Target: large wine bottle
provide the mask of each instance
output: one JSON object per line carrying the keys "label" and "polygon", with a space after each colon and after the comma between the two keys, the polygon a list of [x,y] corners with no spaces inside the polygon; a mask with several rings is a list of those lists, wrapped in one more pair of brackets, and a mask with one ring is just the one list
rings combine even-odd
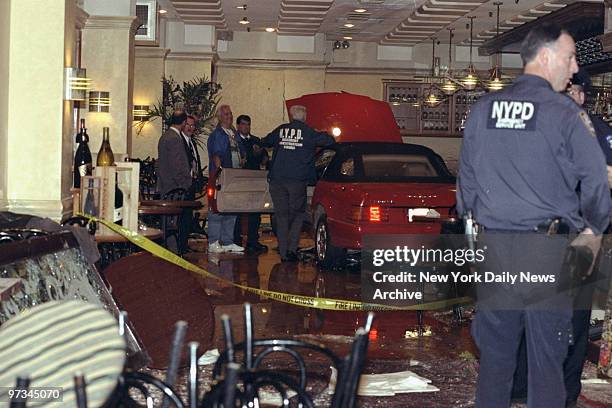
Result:
{"label": "large wine bottle", "polygon": [[[109,134],[109,127],[103,127],[103,140],[97,158],[97,166],[115,166],[114,154],[113,153],[110,145]],[[119,187],[118,178],[116,174],[115,187],[115,197],[113,219],[114,223],[121,224],[122,220],[123,204],[123,194]]]}
{"label": "large wine bottle", "polygon": [[115,194],[114,211],[113,218],[113,222],[117,224],[122,225],[123,203],[123,193],[119,187],[118,178],[116,174]]}
{"label": "large wine bottle", "polygon": [[88,146],[89,137],[88,137],[85,126],[85,119],[80,119],[80,130],[76,137],[76,141],[78,144],[75,155],[74,162],[74,188],[80,188],[82,176],[92,175],[92,158],[90,150]]}
{"label": "large wine bottle", "polygon": [[114,155],[111,148],[109,138],[109,128],[104,126],[103,131],[103,141],[97,156],[97,166],[113,166],[115,163],[114,159]]}

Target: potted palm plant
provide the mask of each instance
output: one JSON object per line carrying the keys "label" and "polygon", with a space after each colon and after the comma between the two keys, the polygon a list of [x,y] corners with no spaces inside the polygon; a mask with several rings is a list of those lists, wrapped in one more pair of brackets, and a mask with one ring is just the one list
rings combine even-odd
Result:
{"label": "potted palm plant", "polygon": [[218,94],[221,89],[221,85],[214,82],[210,81],[205,77],[196,77],[189,81],[182,82],[182,85],[178,83],[171,77],[162,77],[162,99],[157,102],[147,113],[147,118],[141,121],[136,124],[137,134],[141,132],[144,125],[149,121],[159,118],[163,121],[163,127],[162,132],[166,130],[170,119],[173,113],[178,110],[183,110],[196,118],[196,129],[193,136],[193,140],[199,148],[205,150],[207,137],[212,131],[214,126],[213,121],[216,109],[220,99]]}

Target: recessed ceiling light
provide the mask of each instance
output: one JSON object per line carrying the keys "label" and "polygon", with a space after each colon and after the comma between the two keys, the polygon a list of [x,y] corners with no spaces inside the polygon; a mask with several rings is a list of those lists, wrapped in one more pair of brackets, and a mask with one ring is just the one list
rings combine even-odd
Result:
{"label": "recessed ceiling light", "polygon": [[265,31],[268,32],[275,32],[276,30],[277,29],[270,27],[265,28]]}
{"label": "recessed ceiling light", "polygon": [[350,23],[346,23],[345,25],[344,23],[344,27],[350,28],[354,27],[354,24]]}
{"label": "recessed ceiling light", "polygon": [[360,13],[364,13],[367,12],[367,9],[361,8],[357,8],[359,9],[354,9],[354,12]]}
{"label": "recessed ceiling light", "polygon": [[351,40],[354,38],[350,36],[344,36],[343,39],[347,40]]}
{"label": "recessed ceiling light", "polygon": [[168,11],[164,9],[160,9],[159,12],[161,14],[166,14],[167,12]]}
{"label": "recessed ceiling light", "polygon": [[250,22],[247,17],[244,17],[243,19],[239,21],[239,23],[245,25],[250,23]]}

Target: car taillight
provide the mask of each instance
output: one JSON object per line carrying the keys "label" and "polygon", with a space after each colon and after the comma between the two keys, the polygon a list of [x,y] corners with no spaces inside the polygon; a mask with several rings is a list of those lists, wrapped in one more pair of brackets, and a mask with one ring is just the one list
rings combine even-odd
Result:
{"label": "car taillight", "polygon": [[369,221],[374,222],[380,222],[381,220],[381,210],[379,206],[370,206],[369,209]]}
{"label": "car taillight", "polygon": [[350,219],[356,222],[387,222],[389,218],[389,208],[383,207],[376,205],[378,206],[356,206],[352,208]]}

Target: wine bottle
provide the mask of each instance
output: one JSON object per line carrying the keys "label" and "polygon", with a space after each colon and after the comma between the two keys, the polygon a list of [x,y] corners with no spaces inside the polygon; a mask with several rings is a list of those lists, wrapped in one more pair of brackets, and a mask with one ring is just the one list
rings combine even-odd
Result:
{"label": "wine bottle", "polygon": [[109,136],[109,128],[104,126],[103,131],[103,141],[97,156],[97,166],[113,166],[115,162],[113,153],[110,145]]}
{"label": "wine bottle", "polygon": [[80,188],[82,176],[87,176],[92,174],[92,158],[90,150],[88,146],[89,137],[88,137],[85,126],[85,119],[80,119],[80,130],[76,137],[76,141],[78,144],[75,154],[74,163],[74,188]]}
{"label": "wine bottle", "polygon": [[123,194],[119,186],[118,180],[118,176],[116,173],[115,194],[114,210],[113,217],[113,222],[120,225],[122,224],[123,202]]}
{"label": "wine bottle", "polygon": [[[111,148],[109,138],[109,127],[103,127],[103,140],[97,158],[97,166],[115,166],[114,155]],[[123,194],[118,186],[118,178],[116,173],[115,192],[115,197],[113,217],[113,222],[121,225],[123,205]]]}

